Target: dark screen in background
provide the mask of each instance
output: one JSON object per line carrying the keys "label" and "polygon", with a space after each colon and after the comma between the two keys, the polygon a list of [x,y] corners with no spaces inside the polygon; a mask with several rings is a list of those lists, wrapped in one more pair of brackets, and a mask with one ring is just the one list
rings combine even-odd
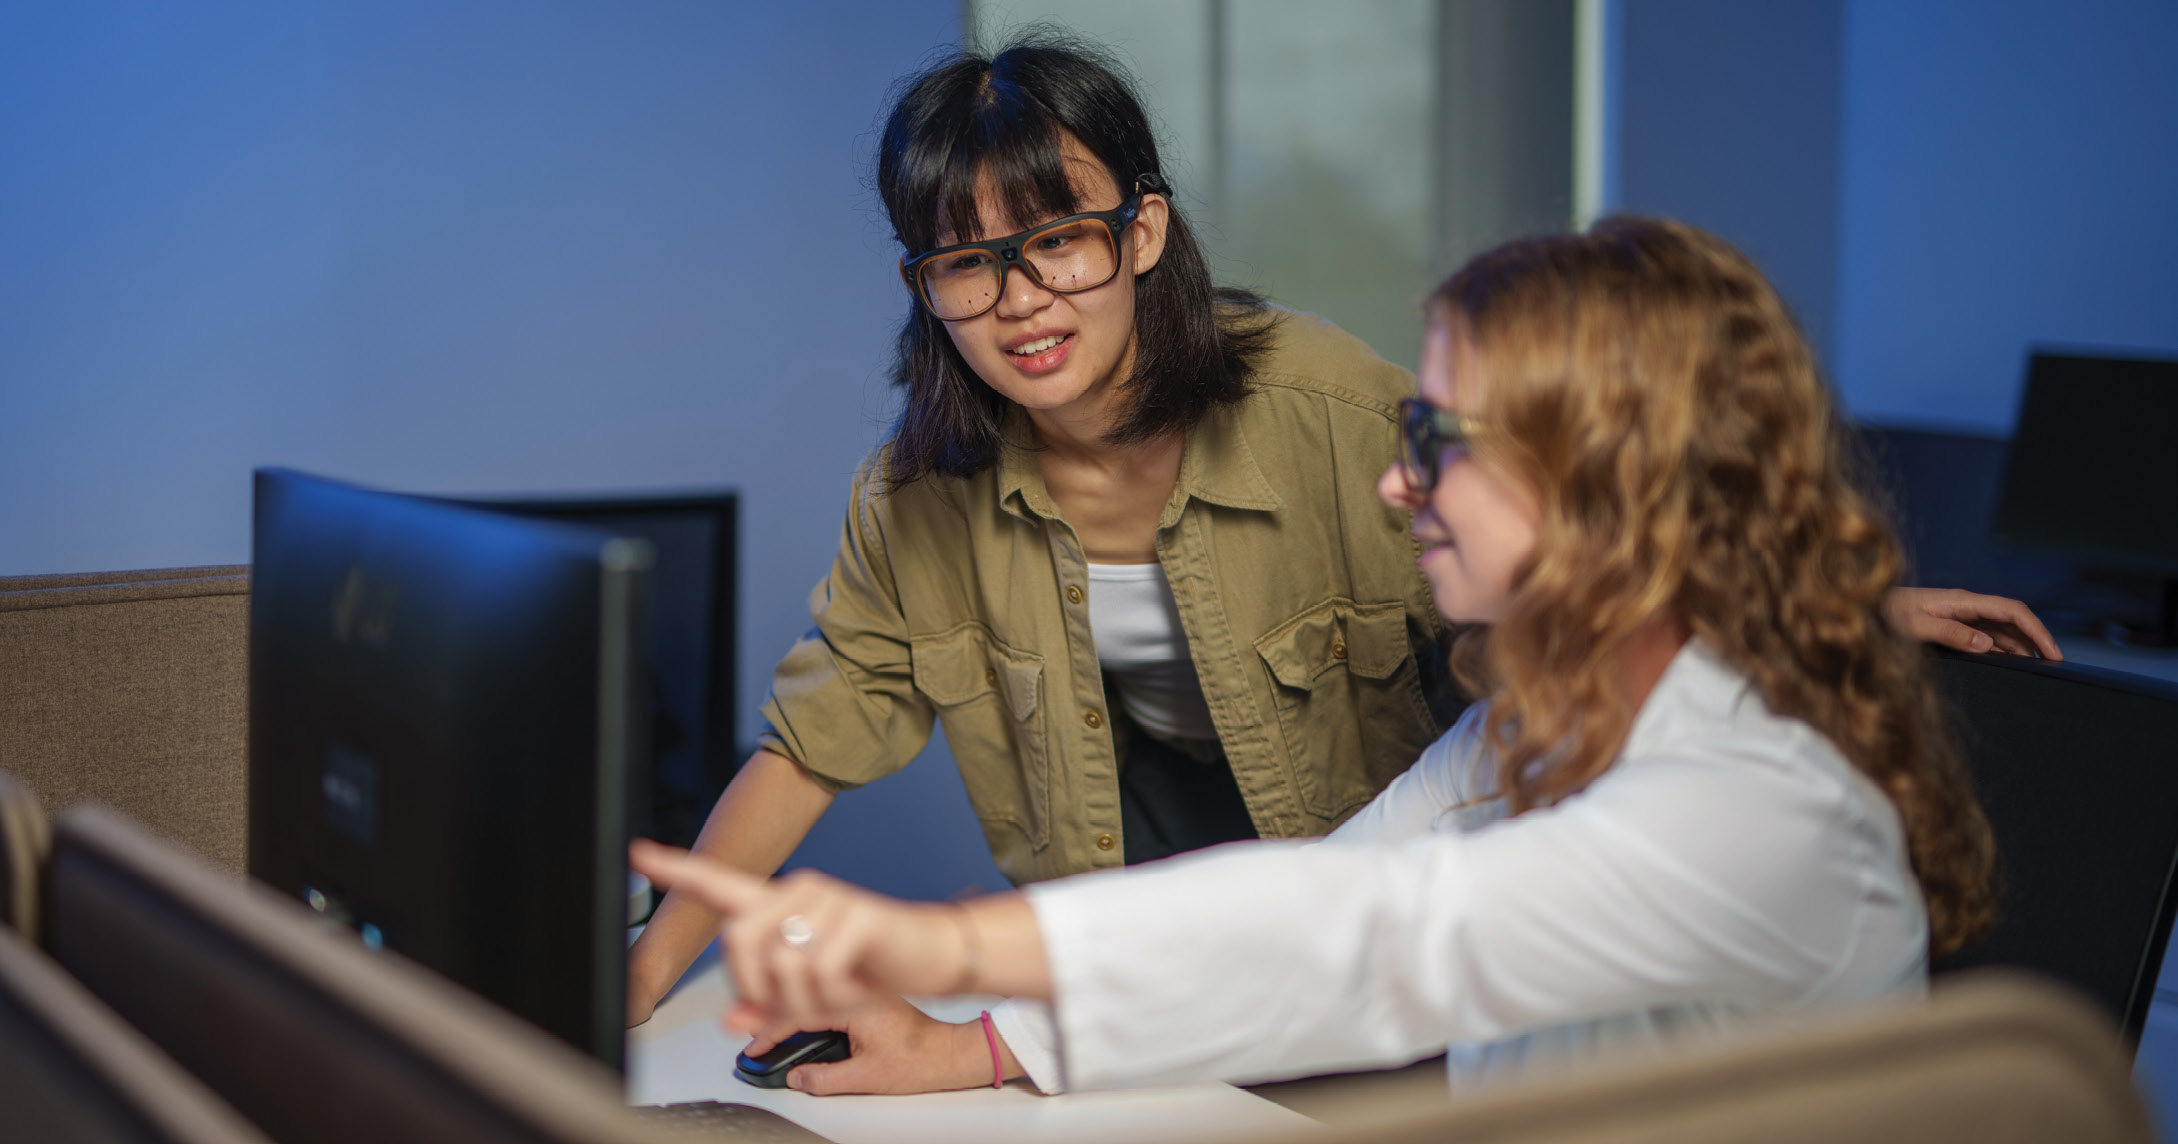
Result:
{"label": "dark screen in background", "polygon": [[2034,354],[2011,446],[1993,530],[2001,540],[2020,546],[2064,552],[2088,562],[2178,575],[2178,361],[2168,361]]}
{"label": "dark screen in background", "polygon": [[632,831],[639,835],[678,846],[691,846],[711,808],[737,769],[744,752],[736,727],[737,495],[726,490],[672,495],[540,500],[476,500],[453,502],[493,511],[551,519],[650,541],[656,554],[649,578],[650,654],[642,672],[651,710],[647,736],[651,749],[648,790],[631,792]]}

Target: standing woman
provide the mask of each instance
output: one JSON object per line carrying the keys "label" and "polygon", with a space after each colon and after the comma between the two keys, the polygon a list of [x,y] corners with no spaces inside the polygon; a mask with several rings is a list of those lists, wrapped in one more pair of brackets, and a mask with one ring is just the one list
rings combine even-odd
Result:
{"label": "standing woman", "polygon": [[[1202,251],[1171,195],[1147,117],[1119,68],[1084,46],[1036,39],[987,57],[964,53],[910,80],[887,116],[876,182],[898,240],[912,308],[900,332],[895,379],[905,398],[893,435],[856,474],[836,562],[810,598],[815,627],[777,665],[758,749],[716,805],[695,849],[730,866],[764,876],[776,871],[841,790],[880,779],[912,761],[940,721],[996,863],[1017,884],[1148,860],[1240,838],[1318,836],[1337,826],[1410,764],[1459,712],[1443,656],[1448,631],[1416,566],[1406,506],[1379,502],[1372,483],[1393,459],[1398,405],[1413,379],[1328,322],[1213,286]],[[2017,602],[1933,591],[1891,595],[1889,618],[1903,632],[1964,647],[2056,651]],[[642,1021],[719,928],[715,912],[673,892],[630,952],[629,1020]]]}

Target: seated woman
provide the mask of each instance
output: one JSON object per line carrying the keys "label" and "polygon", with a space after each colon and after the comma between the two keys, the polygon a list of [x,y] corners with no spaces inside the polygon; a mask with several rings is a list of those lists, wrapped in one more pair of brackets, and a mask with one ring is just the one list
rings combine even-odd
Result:
{"label": "seated woman", "polygon": [[[770,884],[658,846],[637,845],[636,866],[728,916],[726,951],[741,997],[729,1019],[744,1029],[847,1027],[872,1052],[794,1074],[805,1092],[960,1087],[1024,1069],[1046,1090],[1205,1079],[1263,1079],[1404,1063],[1449,1050],[1455,1074],[1516,1064],[1528,1054],[1638,1045],[1824,1004],[1923,991],[1929,954],[1958,947],[1990,922],[1993,845],[1916,648],[1883,617],[1883,598],[1900,574],[1897,541],[1845,474],[1846,433],[1787,309],[1751,262],[1714,236],[1671,222],[1615,218],[1585,233],[1515,242],[1476,259],[1438,289],[1401,457],[1379,484],[1385,502],[1409,511],[1437,608],[1467,629],[1454,665],[1484,699],[1364,810],[1321,843],[1243,842],[1148,865],[1069,878],[963,904],[900,903],[806,872]],[[982,1023],[948,1027],[911,1065],[886,1050],[870,1019],[900,994],[1013,994],[1003,1047]]]}

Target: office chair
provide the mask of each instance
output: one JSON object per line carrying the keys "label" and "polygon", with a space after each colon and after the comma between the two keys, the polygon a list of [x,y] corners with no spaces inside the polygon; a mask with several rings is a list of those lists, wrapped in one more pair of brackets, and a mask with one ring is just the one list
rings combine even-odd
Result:
{"label": "office chair", "polygon": [[1970,655],[1938,650],[1932,664],[1938,685],[1952,705],[1964,752],[1999,845],[2000,920],[1983,940],[1932,965],[1937,973],[1990,965],[2025,967],[2070,984],[2106,1008],[2135,1047],[2146,1019],[2178,903],[2171,886],[2178,863],[2178,685],[2126,673],[1998,655]]}
{"label": "office chair", "polygon": [[37,940],[38,891],[49,841],[49,825],[40,801],[30,788],[5,770],[0,772],[0,928],[12,928],[33,943]]}
{"label": "office chair", "polygon": [[274,1139],[324,1142],[457,1141],[474,1144],[656,1140],[659,1132],[624,1108],[618,1078],[602,1065],[395,954],[367,951],[356,939],[261,885],[237,882],[196,856],[106,808],[83,804],[57,817],[49,866],[45,942],[55,961],[184,1068]]}
{"label": "office chair", "polygon": [[21,936],[0,927],[0,1138],[27,1141],[79,1141],[88,1144],[268,1144],[265,1137],[89,994]]}
{"label": "office chair", "polygon": [[1927,1002],[1875,1004],[1817,1016],[1787,1026],[1748,1030],[1658,1054],[1634,1053],[1615,1061],[1562,1070],[1540,1065],[1523,1079],[1447,1100],[1440,1077],[1435,1091],[1373,1092],[1370,1103],[1325,1108],[1327,1124],[1264,1140],[1266,1144],[1440,1144],[1487,1141],[1491,1144],[1739,1144],[1842,1144],[1866,1141],[1912,1141],[1916,1144],[2150,1144],[2157,1135],[2131,1080],[2126,1048],[2100,1008],[2058,985],[2001,970],[1956,975],[1936,984]]}

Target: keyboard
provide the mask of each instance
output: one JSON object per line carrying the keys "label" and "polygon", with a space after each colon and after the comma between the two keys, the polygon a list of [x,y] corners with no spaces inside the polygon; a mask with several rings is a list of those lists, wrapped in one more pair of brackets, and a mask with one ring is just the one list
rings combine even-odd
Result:
{"label": "keyboard", "polygon": [[713,1101],[634,1106],[633,1111],[646,1121],[667,1131],[695,1138],[708,1137],[752,1144],[833,1144],[828,1139],[768,1110],[748,1105]]}

